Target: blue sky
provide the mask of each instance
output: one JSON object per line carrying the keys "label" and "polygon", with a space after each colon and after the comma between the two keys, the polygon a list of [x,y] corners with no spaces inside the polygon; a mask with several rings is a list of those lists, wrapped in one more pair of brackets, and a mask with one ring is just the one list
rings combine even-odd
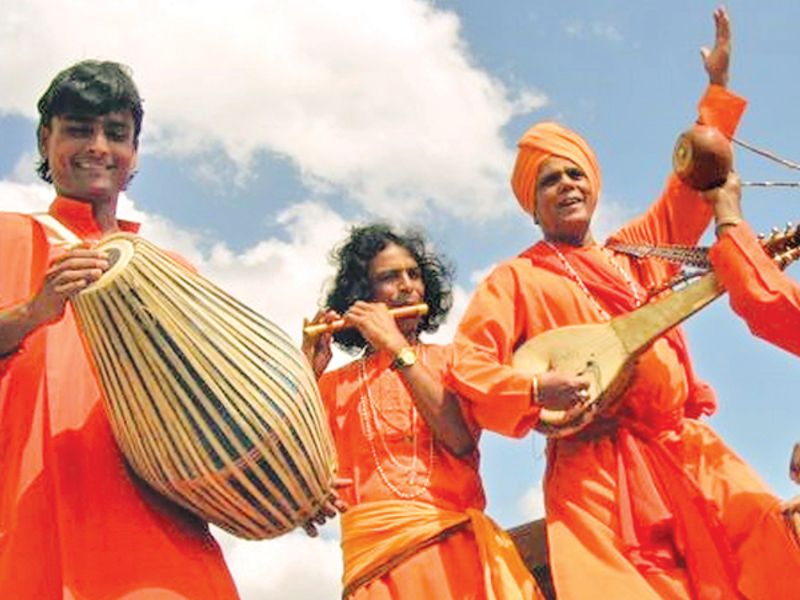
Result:
{"label": "blue sky", "polygon": [[[40,210],[52,194],[33,177],[35,102],[57,70],[85,57],[110,58],[130,65],[147,104],[138,174],[120,210],[144,221],[143,234],[190,257],[208,275],[296,336],[303,317],[313,315],[322,284],[330,272],[325,256],[349,223],[378,217],[421,226],[457,266],[459,286],[455,312],[438,339],[447,341],[476,281],[495,263],[518,252],[540,238],[532,223],[518,208],[507,183],[517,137],[534,121],[554,118],[580,131],[596,148],[605,182],[594,231],[600,238],[643,210],[659,191],[669,171],[674,139],[695,119],[695,107],[706,83],[698,48],[713,43],[713,2],[683,0],[670,2],[594,2],[376,0],[229,2],[198,1],[188,5],[147,0],[133,3],[5,1],[0,14],[0,210]],[[800,368],[797,359],[753,338],[721,299],[687,323],[696,370],[719,392],[720,412],[711,420],[718,432],[784,497],[798,492],[787,476],[790,447],[800,436],[797,414]],[[795,159],[800,158],[795,28],[800,6],[792,1],[742,2],[729,2],[735,36],[731,87],[750,100],[739,137]],[[244,598],[335,598],[339,561],[336,524],[315,542],[298,535],[255,544],[221,538]],[[507,441],[488,434],[484,439],[482,472],[490,498],[489,512],[505,525],[518,524],[538,511],[538,487],[544,467],[542,440]],[[758,230],[800,218],[800,191],[746,190],[743,209]],[[736,164],[744,179],[797,179],[795,173],[738,150]],[[310,578],[303,564],[310,555],[320,566]]]}

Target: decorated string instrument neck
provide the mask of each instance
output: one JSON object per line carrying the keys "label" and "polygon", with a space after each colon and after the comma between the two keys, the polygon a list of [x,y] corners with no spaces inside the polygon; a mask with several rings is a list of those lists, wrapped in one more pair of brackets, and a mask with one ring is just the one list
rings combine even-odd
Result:
{"label": "decorated string instrument neck", "polygon": [[[719,282],[712,270],[700,276],[698,280],[649,303],[638,309],[613,319],[611,324],[625,342],[626,349],[632,353],[637,353],[647,347],[655,338],[677,325],[724,293],[725,289]],[[788,226],[782,231],[775,229],[767,236],[760,236],[763,248],[782,269],[800,257],[800,226]],[[651,247],[650,255],[658,255],[657,247]],[[667,250],[671,247],[659,247]]]}

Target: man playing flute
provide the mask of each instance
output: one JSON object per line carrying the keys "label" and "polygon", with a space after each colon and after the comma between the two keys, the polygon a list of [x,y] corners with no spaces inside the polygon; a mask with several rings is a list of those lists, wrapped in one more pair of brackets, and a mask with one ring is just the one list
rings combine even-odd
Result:
{"label": "man playing flute", "polygon": [[[376,224],[355,228],[335,254],[337,273],[324,310],[315,321],[332,322],[342,318],[349,329],[304,340],[304,349],[317,375],[339,458],[340,477],[350,483],[339,490],[349,507],[342,517],[342,545],[344,557],[344,597],[366,600],[434,598],[439,599],[523,599],[540,597],[539,590],[507,535],[483,514],[485,498],[478,470],[479,457],[477,446],[480,431],[468,411],[463,411],[459,398],[445,389],[441,382],[451,357],[451,347],[422,343],[419,333],[435,331],[451,307],[451,273],[443,261],[429,250],[420,235],[396,233],[386,225]],[[346,351],[361,352],[361,357],[339,369],[323,374],[331,356],[331,338]],[[388,310],[423,302],[429,307],[427,315],[393,319]]]}

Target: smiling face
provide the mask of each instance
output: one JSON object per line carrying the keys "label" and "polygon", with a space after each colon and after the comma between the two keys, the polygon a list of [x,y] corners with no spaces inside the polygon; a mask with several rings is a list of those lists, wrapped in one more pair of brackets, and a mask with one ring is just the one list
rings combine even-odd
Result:
{"label": "smiling face", "polygon": [[134,138],[134,121],[130,110],[112,112],[98,116],[67,114],[52,117],[48,126],[42,127],[40,134],[40,151],[47,158],[56,190],[60,195],[93,203],[115,201],[119,193],[125,186],[136,163],[137,153]]}
{"label": "smiling face", "polygon": [[592,193],[589,181],[585,173],[570,160],[554,156],[544,162],[538,172],[536,183],[536,201],[535,216],[547,240],[581,246],[592,242],[590,227],[591,219],[595,209],[597,200]]}

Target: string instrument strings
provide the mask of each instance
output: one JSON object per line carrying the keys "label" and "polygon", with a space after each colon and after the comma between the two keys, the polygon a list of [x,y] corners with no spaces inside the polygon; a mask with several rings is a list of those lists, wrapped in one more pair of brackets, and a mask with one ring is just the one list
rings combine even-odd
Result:
{"label": "string instrument strings", "polygon": [[[800,164],[781,157],[775,153],[734,137],[725,135],[715,127],[700,124],[696,124],[679,135],[674,148],[672,160],[674,170],[680,179],[696,190],[705,191],[723,185],[733,167],[732,143],[751,152],[789,169],[800,170]],[[781,187],[800,188],[800,181],[741,181],[742,187]]]}
{"label": "string instrument strings", "polygon": [[[800,165],[796,162],[783,158],[772,152],[749,143],[735,137],[730,137],[731,142],[747,150],[790,169],[796,170],[800,170]],[[741,181],[742,187],[783,187],[800,188],[800,181]]]}

